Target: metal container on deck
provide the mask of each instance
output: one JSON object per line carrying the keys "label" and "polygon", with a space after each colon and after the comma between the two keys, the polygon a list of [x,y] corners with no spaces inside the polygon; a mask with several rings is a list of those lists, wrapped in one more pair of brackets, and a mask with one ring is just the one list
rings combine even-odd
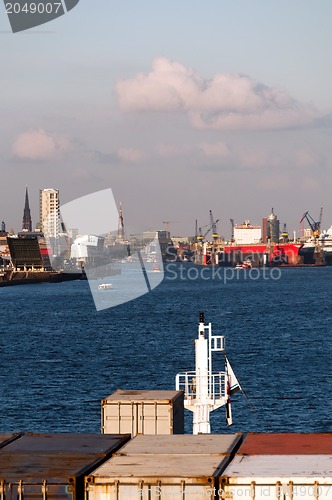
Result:
{"label": "metal container on deck", "polygon": [[130,439],[130,435],[120,436],[116,435],[68,434],[32,434],[28,433],[18,438],[0,449],[0,500],[7,500],[29,498],[56,500],[66,499],[77,500],[84,500],[84,476],[100,465]]}
{"label": "metal container on deck", "polygon": [[176,500],[205,498],[215,500],[218,488],[218,478],[229,463],[241,440],[242,435],[206,435],[142,436],[137,436],[123,447],[110,459],[86,478],[86,500],[123,500],[145,498],[156,500],[162,498]]}
{"label": "metal container on deck", "polygon": [[[238,454],[249,455],[270,455],[281,454],[286,455],[319,454],[317,455],[326,454],[332,455],[332,433],[313,434],[299,433],[247,433],[238,451]],[[332,491],[331,496],[332,499]]]}
{"label": "metal container on deck", "polygon": [[125,390],[118,390],[103,400],[102,399],[101,409],[102,433],[106,434],[109,433],[130,433],[133,437],[138,434],[148,434],[152,435],[167,434],[184,434],[184,396],[183,391],[149,390],[137,390],[133,391]]}
{"label": "metal container on deck", "polygon": [[190,434],[165,436],[160,435],[158,436],[137,436],[126,444],[117,452],[112,456],[142,455],[150,454],[167,455],[192,455],[199,454],[200,456],[207,455],[229,455],[234,454],[239,447],[242,440],[242,434],[202,434],[194,435]]}
{"label": "metal container on deck", "polygon": [[267,499],[294,500],[318,500],[331,498],[332,484],[332,455],[324,454],[325,455],[313,454],[288,455],[277,454],[269,455],[260,454],[256,455],[237,455],[219,478],[219,499],[226,499],[239,500],[244,498],[259,500]]}

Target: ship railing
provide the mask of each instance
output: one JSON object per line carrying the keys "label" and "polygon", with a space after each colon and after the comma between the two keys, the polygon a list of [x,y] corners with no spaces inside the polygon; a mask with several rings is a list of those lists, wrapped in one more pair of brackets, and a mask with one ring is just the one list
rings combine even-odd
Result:
{"label": "ship railing", "polygon": [[213,401],[223,399],[226,397],[227,387],[227,376],[226,372],[220,372],[207,375],[197,375],[195,371],[176,374],[176,390],[180,390],[184,391],[184,396],[186,400],[192,400],[197,398],[197,386],[208,385],[208,391],[209,399]]}

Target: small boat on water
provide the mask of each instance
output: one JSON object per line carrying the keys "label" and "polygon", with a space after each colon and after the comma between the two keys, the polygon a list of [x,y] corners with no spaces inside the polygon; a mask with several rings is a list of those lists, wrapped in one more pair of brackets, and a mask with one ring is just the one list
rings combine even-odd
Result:
{"label": "small boat on water", "polygon": [[160,267],[158,263],[154,263],[152,271],[155,272],[161,272]]}
{"label": "small boat on water", "polygon": [[112,284],[108,283],[103,283],[99,285],[98,284],[98,289],[101,290],[107,290],[112,289]]}
{"label": "small boat on water", "polygon": [[236,264],[235,269],[251,269],[252,267],[252,261],[250,259],[246,259],[243,263],[240,263]]}

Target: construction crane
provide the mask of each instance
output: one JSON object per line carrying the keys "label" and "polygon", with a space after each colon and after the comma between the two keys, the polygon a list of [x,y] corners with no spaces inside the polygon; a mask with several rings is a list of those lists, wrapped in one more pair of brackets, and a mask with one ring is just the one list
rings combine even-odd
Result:
{"label": "construction crane", "polygon": [[215,222],[213,216],[211,209],[210,211],[210,220],[212,231],[212,236],[214,241],[215,241],[219,238],[219,234],[217,232],[217,224],[219,221],[219,219],[218,218]]}
{"label": "construction crane", "polygon": [[314,238],[316,239],[320,236],[321,230],[321,225],[323,210],[323,208],[321,208],[320,213],[320,217],[318,222],[314,220],[307,210],[305,213],[304,213],[300,222],[300,224],[306,219],[312,231]]}

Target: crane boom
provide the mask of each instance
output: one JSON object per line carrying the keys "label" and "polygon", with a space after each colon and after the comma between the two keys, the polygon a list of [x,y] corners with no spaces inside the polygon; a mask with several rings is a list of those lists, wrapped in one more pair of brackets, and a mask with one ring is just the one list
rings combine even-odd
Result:
{"label": "crane boom", "polygon": [[215,242],[219,237],[219,235],[217,231],[217,224],[219,221],[219,219],[218,218],[215,222],[213,216],[211,209],[210,212],[210,220],[212,231],[212,236]]}
{"label": "crane boom", "polygon": [[300,223],[301,223],[306,219],[312,231],[314,238],[318,238],[320,234],[321,230],[321,224],[323,208],[321,208],[319,221],[315,221],[308,211],[305,212],[302,217]]}

